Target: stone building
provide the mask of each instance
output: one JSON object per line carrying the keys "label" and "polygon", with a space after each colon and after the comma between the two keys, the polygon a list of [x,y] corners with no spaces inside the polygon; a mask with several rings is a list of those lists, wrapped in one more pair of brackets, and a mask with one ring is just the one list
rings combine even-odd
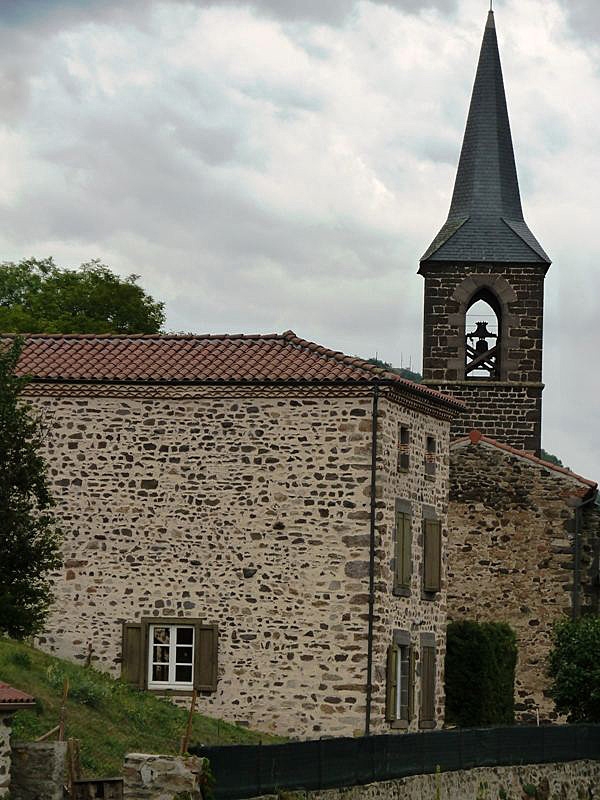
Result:
{"label": "stone building", "polygon": [[461,402],[366,363],[287,334],[266,336],[29,336],[20,360],[20,371],[31,376],[27,396],[47,421],[49,472],[64,530],[64,572],[56,576],[54,611],[40,643],[45,650],[75,660],[84,660],[91,646],[93,663],[144,688],[188,701],[193,686],[200,692],[199,709],[211,715],[292,736],[308,737],[437,727],[442,723],[446,608],[446,551],[450,420],[462,407]]}
{"label": "stone building", "polygon": [[553,718],[552,704],[547,695],[546,661],[552,624],[564,614],[577,616],[585,606],[597,608],[598,564],[598,518],[595,483],[538,458],[541,446],[543,287],[550,261],[523,218],[493,14],[489,11],[448,219],[423,257],[419,270],[425,280],[423,370],[425,384],[464,399],[467,411],[455,419],[452,428],[449,517],[449,618],[508,622],[517,632],[519,650],[516,683],[516,708],[520,719]]}
{"label": "stone building", "polygon": [[548,680],[545,673],[550,646],[552,625],[561,616],[577,616],[585,608],[598,612],[599,568],[598,527],[600,511],[596,504],[597,484],[570,471],[484,436],[477,431],[451,444],[451,483],[449,508],[448,581],[448,604],[452,618],[508,622],[517,634],[518,652],[515,692],[515,710],[520,720],[557,719],[551,699],[546,695]]}

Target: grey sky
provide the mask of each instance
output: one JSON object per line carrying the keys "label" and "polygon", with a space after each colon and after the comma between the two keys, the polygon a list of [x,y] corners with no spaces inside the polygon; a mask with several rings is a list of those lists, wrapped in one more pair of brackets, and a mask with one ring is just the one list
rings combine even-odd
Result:
{"label": "grey sky", "polygon": [[[300,335],[349,353],[420,365],[422,280],[416,273],[419,258],[446,217],[487,9],[487,0],[355,0],[155,1],[151,0],[4,0],[0,5],[0,103],[4,111],[0,129],[0,236],[3,258],[54,255],[58,263],[72,266],[97,256],[122,273],[137,272],[152,295],[167,301],[168,329],[201,332],[269,332],[292,328]],[[547,280],[544,445],[581,473],[600,479],[600,434],[593,431],[598,378],[595,285],[600,255],[596,230],[600,194],[595,177],[600,173],[600,53],[593,37],[600,25],[600,7],[585,0],[496,0],[495,9],[525,214],[532,229],[554,261]]]}

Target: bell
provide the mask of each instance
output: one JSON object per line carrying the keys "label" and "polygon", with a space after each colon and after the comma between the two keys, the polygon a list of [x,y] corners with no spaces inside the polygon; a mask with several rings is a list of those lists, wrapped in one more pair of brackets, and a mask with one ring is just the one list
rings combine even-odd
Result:
{"label": "bell", "polygon": [[479,355],[486,353],[489,349],[487,341],[485,339],[481,339],[476,342],[475,349],[476,353]]}

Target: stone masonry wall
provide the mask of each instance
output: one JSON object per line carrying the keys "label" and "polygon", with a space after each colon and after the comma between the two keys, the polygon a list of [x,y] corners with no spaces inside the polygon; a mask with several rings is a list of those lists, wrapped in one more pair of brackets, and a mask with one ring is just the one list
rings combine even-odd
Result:
{"label": "stone masonry wall", "polygon": [[66,777],[66,764],[67,742],[19,742],[13,743],[13,758],[11,772],[11,800],[63,800],[63,787]]}
{"label": "stone masonry wall", "polygon": [[[386,656],[387,646],[392,643],[393,630],[399,629],[409,631],[416,656],[415,695],[415,716],[408,729],[415,732],[419,726],[420,670],[420,633],[426,632],[435,634],[436,648],[436,719],[438,728],[442,726],[444,719],[444,672],[446,609],[446,558],[449,455],[449,423],[423,416],[414,412],[407,416],[406,410],[389,402],[380,413],[380,437],[381,441],[377,515],[378,551],[382,554],[380,571],[377,576],[377,615],[374,642],[374,719],[378,720],[373,732],[390,733],[390,727],[385,718]],[[412,518],[412,574],[410,594],[407,598],[393,594],[394,561],[395,499],[410,501]],[[442,589],[433,598],[423,595],[423,540],[422,527],[424,506],[430,506],[442,522]],[[399,427],[401,423],[410,428],[410,468],[406,474],[398,469]],[[436,467],[435,477],[425,475],[426,436],[434,436],[437,444]]]}
{"label": "stone masonry wall", "polygon": [[125,756],[124,769],[124,800],[176,800],[184,797],[188,800],[203,800],[200,788],[200,779],[204,760],[195,756],[181,757],[172,757],[159,755],[137,754],[129,754]]}
{"label": "stone masonry wall", "polygon": [[[574,479],[481,443],[452,447],[448,554],[449,568],[448,618],[508,622],[517,633],[518,649],[515,695],[517,716],[522,720],[534,721],[537,708],[543,719],[556,719],[552,701],[546,694],[548,680],[545,674],[552,624],[560,617],[571,614],[574,570],[574,512],[570,498],[584,487]],[[582,604],[592,605],[595,590],[590,585],[592,554],[598,535],[596,513],[584,515],[582,559]]]}
{"label": "stone masonry wall", "polygon": [[[436,263],[420,268],[425,277],[424,296],[423,374],[425,384],[453,394],[468,403],[467,417],[457,419],[451,435],[457,436],[474,428],[480,429],[484,434],[523,449],[539,452],[541,438],[542,352],[544,285],[544,270],[536,265],[474,264],[446,264]],[[495,295],[502,310],[500,349],[500,383],[495,383],[473,379],[465,381],[465,314],[470,300],[485,284]],[[519,387],[520,395],[516,398],[507,385]],[[515,415],[515,399],[521,410],[520,418]]]}
{"label": "stone masonry wall", "polygon": [[0,712],[0,798],[4,797],[8,794],[10,785],[11,746],[10,740],[11,728],[11,714],[4,714]]}
{"label": "stone masonry wall", "polygon": [[[485,768],[410,777],[397,780],[323,791],[285,792],[286,800],[397,800],[491,800],[526,800],[533,797],[542,800],[579,800],[597,797],[600,784],[600,761],[576,761],[568,763]],[[264,797],[282,800],[283,794]]]}
{"label": "stone masonry wall", "polygon": [[[349,735],[364,731],[366,674],[372,397],[329,397],[302,395],[287,397],[222,397],[188,389],[153,389],[154,396],[119,395],[118,388],[103,390],[103,396],[89,396],[80,388],[55,390],[34,387],[33,403],[43,411],[50,429],[48,452],[51,479],[65,533],[63,572],[55,577],[56,605],[41,644],[49,652],[82,661],[91,642],[94,664],[119,675],[122,624],[148,617],[200,618],[219,625],[218,691],[198,699],[201,712],[290,736]],[[422,425],[431,418],[405,410],[406,419]],[[381,708],[386,687],[378,684],[374,704]],[[390,509],[378,508],[381,522],[389,526]],[[415,441],[415,458],[423,457],[420,438]],[[421,496],[418,480],[405,490]],[[441,432],[444,424],[431,419],[434,428]],[[386,663],[378,650],[378,671]],[[412,626],[421,617],[412,611]]]}

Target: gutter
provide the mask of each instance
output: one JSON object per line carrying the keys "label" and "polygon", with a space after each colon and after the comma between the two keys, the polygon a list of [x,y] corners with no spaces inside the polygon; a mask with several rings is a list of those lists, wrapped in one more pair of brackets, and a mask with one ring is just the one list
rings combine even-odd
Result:
{"label": "gutter", "polygon": [[373,667],[373,630],[374,626],[375,576],[376,502],[377,456],[377,437],[378,417],[379,383],[375,382],[373,386],[372,425],[371,462],[371,485],[369,563],[369,581],[367,665],[366,709],[365,726],[365,736],[370,736],[372,695],[373,687],[372,679]]}
{"label": "gutter", "polygon": [[581,614],[581,553],[582,513],[582,509],[594,501],[597,495],[596,489],[587,500],[582,500],[574,499],[573,503],[574,507],[574,568],[572,599],[572,619],[575,620],[579,618]]}

